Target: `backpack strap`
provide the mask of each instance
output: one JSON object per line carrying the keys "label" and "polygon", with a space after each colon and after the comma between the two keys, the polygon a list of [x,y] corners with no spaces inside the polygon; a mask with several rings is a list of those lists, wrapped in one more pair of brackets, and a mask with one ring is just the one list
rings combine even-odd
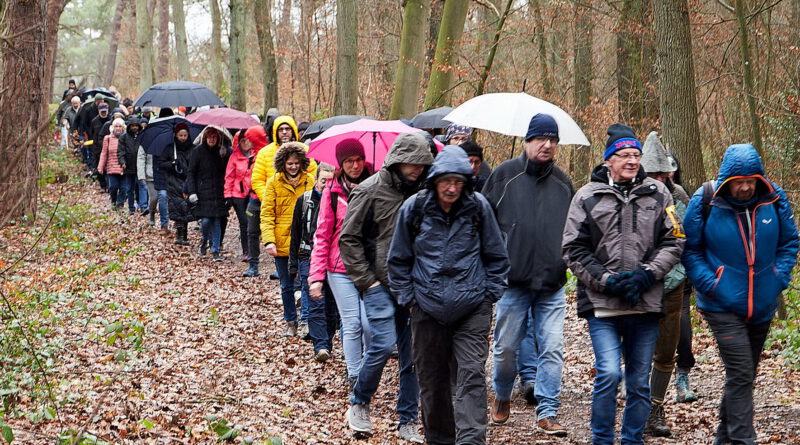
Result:
{"label": "backpack strap", "polygon": [[428,189],[423,189],[418,192],[415,198],[414,204],[412,212],[412,234],[415,238],[419,234],[424,214],[423,206],[428,196]]}
{"label": "backpack strap", "polygon": [[333,219],[335,225],[336,222],[337,210],[338,206],[339,194],[340,193],[331,191],[330,194],[330,203],[333,214]]}
{"label": "backpack strap", "polygon": [[711,202],[715,189],[716,181],[713,180],[703,183],[702,188],[702,199],[701,203],[702,205],[701,209],[702,217],[704,221],[708,218],[711,210]]}
{"label": "backpack strap", "polygon": [[311,195],[313,191],[308,191],[303,193],[303,194],[302,215],[306,215],[307,211],[308,211],[309,203],[311,199]]}

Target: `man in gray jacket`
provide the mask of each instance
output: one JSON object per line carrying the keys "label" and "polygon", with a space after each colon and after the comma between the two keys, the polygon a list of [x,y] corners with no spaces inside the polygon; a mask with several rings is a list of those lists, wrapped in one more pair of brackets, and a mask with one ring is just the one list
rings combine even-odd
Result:
{"label": "man in gray jacket", "polygon": [[621,443],[643,444],[642,435],[651,408],[649,377],[663,307],[664,277],[680,259],[684,236],[674,209],[671,193],[663,183],[648,177],[640,165],[642,147],[631,128],[623,124],[613,124],[608,130],[609,137],[604,155],[605,162],[593,170],[590,183],[579,189],[572,202],[563,236],[563,257],[579,281],[577,307],[578,315],[587,319],[595,357],[596,374],[593,393],[591,421],[592,443],[599,445],[615,443],[616,392],[623,375],[619,365],[624,356],[626,399],[621,431]]}
{"label": "man in gray jacket", "polygon": [[[462,148],[450,145],[438,154],[428,176],[427,188],[405,201],[400,211],[388,258],[389,278],[392,292],[403,306],[410,308],[414,362],[420,385],[423,420],[427,442],[431,444],[485,444],[487,423],[485,369],[493,303],[501,297],[507,285],[506,277],[509,267],[507,253],[490,205],[482,195],[473,191],[472,171],[467,154]],[[451,377],[456,377],[455,399],[451,391]],[[451,362],[442,357],[453,357],[455,367],[451,370]]]}
{"label": "man in gray jacket", "polygon": [[561,237],[573,191],[571,180],[553,163],[559,138],[558,125],[552,116],[537,113],[531,120],[525,139],[525,151],[521,156],[503,163],[489,177],[482,192],[493,206],[500,228],[504,235],[511,265],[508,277],[509,287],[496,306],[496,322],[494,334],[494,369],[493,382],[495,397],[491,410],[492,421],[505,424],[510,414],[510,398],[518,371],[517,363],[520,344],[527,331],[528,313],[532,310],[537,349],[538,356],[535,361],[538,365],[534,394],[539,403],[536,409],[539,430],[549,435],[564,436],[568,433],[556,418],[560,404],[561,376],[563,361],[563,326],[565,314],[565,300],[566,266],[561,257]]}
{"label": "man in gray jacket", "polygon": [[397,137],[387,155],[382,168],[375,174],[358,185],[351,193],[339,243],[343,262],[351,279],[362,295],[366,314],[372,335],[354,387],[347,416],[350,428],[357,433],[370,434],[372,430],[369,407],[380,381],[383,369],[397,344],[400,371],[397,410],[400,421],[398,433],[402,439],[422,444],[422,439],[417,430],[419,387],[412,363],[410,330],[408,326],[408,310],[399,305],[389,291],[387,256],[394,232],[398,211],[403,202],[420,189],[425,180],[427,170],[433,160],[427,141],[420,133],[407,133]]}

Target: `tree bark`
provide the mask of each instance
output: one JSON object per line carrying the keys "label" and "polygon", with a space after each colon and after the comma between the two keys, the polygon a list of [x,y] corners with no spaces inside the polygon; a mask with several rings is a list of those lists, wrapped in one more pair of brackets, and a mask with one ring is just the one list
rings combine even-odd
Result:
{"label": "tree bark", "polygon": [[497,23],[495,31],[481,75],[475,94],[477,96],[483,94],[488,77],[491,71],[499,43],[500,36],[511,7],[513,3],[513,0],[508,0],[506,5]]}
{"label": "tree bark", "polygon": [[188,47],[186,33],[185,21],[184,0],[172,0],[172,20],[174,28],[175,38],[175,45],[177,57],[176,63],[178,70],[178,78],[182,80],[188,80],[190,76],[189,69]]}
{"label": "tree bark", "polygon": [[454,65],[458,57],[459,45],[463,33],[469,2],[465,0],[446,0],[444,7],[442,20],[437,41],[436,53],[431,70],[431,74],[424,102],[423,108],[426,110],[450,104],[451,86],[453,75]]}
{"label": "tree bark", "polygon": [[211,55],[210,59],[211,69],[211,87],[217,95],[224,96],[223,85],[222,55],[221,32],[222,27],[220,6],[217,0],[209,0],[210,4],[212,25],[211,48]]}
{"label": "tree bark", "polygon": [[103,77],[103,85],[108,86],[112,84],[116,66],[116,62],[122,18],[124,13],[125,4],[125,0],[117,0],[117,3],[114,16],[112,20],[109,47],[106,59],[106,65]]}
{"label": "tree bark", "polygon": [[135,0],[136,4],[136,35],[139,52],[140,65],[139,66],[139,87],[141,93],[153,84],[153,54],[151,16],[148,12],[147,0]]}
{"label": "tree bark", "polygon": [[424,61],[425,47],[425,29],[428,24],[430,9],[430,0],[407,0],[404,8],[399,57],[395,79],[395,85],[389,119],[410,118],[417,112],[417,99]]}
{"label": "tree bark", "polygon": [[661,125],[665,146],[674,152],[681,164],[684,187],[690,194],[702,184],[705,178],[701,148],[692,54],[692,41],[687,0],[655,0],[653,14],[659,94]]}
{"label": "tree bark", "polygon": [[168,80],[169,68],[169,23],[170,19],[169,14],[169,6],[170,0],[159,0],[159,4],[158,49],[158,54],[156,71],[156,75],[158,82],[162,82]]}
{"label": "tree bark", "polygon": [[762,159],[764,158],[766,153],[763,151],[763,147],[760,126],[760,121],[755,100],[755,84],[752,72],[752,60],[750,51],[749,36],[745,7],[742,0],[735,0],[735,13],[739,28],[740,44],[743,66],[743,74],[746,98],[751,126],[751,135],[754,145]]}
{"label": "tree bark", "polygon": [[230,9],[229,48],[230,103],[231,107],[238,110],[246,111],[247,105],[245,86],[246,82],[246,75],[243,62],[245,55],[245,0],[230,0],[229,5]]}
{"label": "tree bark", "polygon": [[337,58],[336,63],[336,90],[334,104],[334,115],[356,114],[358,95],[358,19],[357,14],[358,0],[337,0],[336,25]]}
{"label": "tree bark", "polygon": [[271,10],[272,4],[271,0],[254,0],[254,13],[256,21],[256,28],[258,39],[261,58],[262,74],[262,81],[264,96],[263,112],[266,113],[272,107],[278,107],[277,79],[277,67],[275,55],[273,38],[270,26],[271,20]]}
{"label": "tree bark", "polygon": [[[575,1],[575,15],[574,58],[574,80],[574,99],[577,123],[583,127],[586,123],[585,114],[591,102],[592,91],[591,84],[593,76],[593,63],[592,59],[593,31],[594,26],[591,16],[591,9],[579,1]],[[586,184],[590,180],[591,164],[591,147],[578,146],[574,150],[571,165],[571,175],[575,184],[576,188]]]}
{"label": "tree bark", "polygon": [[426,53],[425,57],[427,62],[430,63],[434,60],[440,26],[441,26],[445,0],[431,0],[430,11],[430,16],[428,22],[428,34],[426,42]]}
{"label": "tree bark", "polygon": [[538,50],[542,81],[543,92],[546,98],[551,97],[553,90],[553,84],[548,63],[548,53],[546,47],[546,38],[539,0],[529,0],[529,6],[533,14],[535,33],[535,41]]}
{"label": "tree bark", "polygon": [[645,102],[646,97],[645,84],[645,65],[643,61],[643,47],[644,43],[643,28],[647,25],[645,20],[646,0],[623,0],[619,18],[619,31],[616,36],[617,54],[617,88],[619,107],[619,119],[629,124],[635,129],[641,129],[647,113]]}

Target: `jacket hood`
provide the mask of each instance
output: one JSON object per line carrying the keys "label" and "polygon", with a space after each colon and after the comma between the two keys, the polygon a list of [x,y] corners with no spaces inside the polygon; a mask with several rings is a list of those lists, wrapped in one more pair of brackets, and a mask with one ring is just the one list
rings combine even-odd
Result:
{"label": "jacket hood", "polygon": [[763,180],[764,170],[760,157],[755,147],[749,144],[736,144],[728,147],[724,155],[717,180],[718,188],[725,182],[733,177],[752,176],[760,176]]}
{"label": "jacket hood", "polygon": [[253,143],[253,149],[257,151],[267,145],[268,145],[266,130],[260,125],[256,125],[249,128],[245,131],[244,136],[246,138]]}
{"label": "jacket hood", "polygon": [[656,132],[654,131],[648,135],[643,147],[643,154],[641,160],[641,165],[647,173],[668,173],[677,170],[676,166],[672,163],[667,151],[661,142]]}
{"label": "jacket hood", "polygon": [[272,141],[279,146],[281,146],[277,139],[277,130],[279,126],[285,123],[290,125],[293,131],[294,135],[295,141],[299,142],[299,135],[297,125],[292,117],[287,115],[277,117],[273,123],[271,131],[272,131]]}
{"label": "jacket hood", "polygon": [[393,165],[403,163],[423,165],[428,166],[433,163],[433,158],[428,144],[424,137],[418,132],[401,134],[396,138],[385,158],[382,168],[388,168]]}
{"label": "jacket hood", "polygon": [[438,154],[433,163],[428,175],[428,183],[432,184],[437,176],[453,173],[463,175],[467,179],[471,177],[473,172],[467,154],[460,146],[449,145],[444,147],[442,151]]}
{"label": "jacket hood", "polygon": [[197,145],[203,144],[205,141],[206,134],[210,129],[214,129],[218,131],[220,135],[220,144],[224,145],[226,139],[229,146],[233,139],[230,133],[224,128],[214,125],[207,125],[194,141],[194,144]]}

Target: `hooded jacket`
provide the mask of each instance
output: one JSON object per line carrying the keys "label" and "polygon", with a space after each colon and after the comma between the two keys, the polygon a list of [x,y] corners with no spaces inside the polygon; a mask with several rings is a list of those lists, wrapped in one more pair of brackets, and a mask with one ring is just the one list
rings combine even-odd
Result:
{"label": "hooded jacket", "polygon": [[196,220],[189,209],[188,202],[182,197],[185,190],[185,183],[189,168],[189,159],[193,146],[189,138],[182,144],[174,137],[173,144],[165,148],[158,160],[158,166],[164,174],[166,178],[166,189],[168,192],[168,200],[169,218],[174,221],[184,222]]}
{"label": "hooded jacket", "polygon": [[574,190],[568,177],[553,163],[537,164],[528,160],[524,153],[519,157],[506,161],[496,168],[487,180],[481,192],[493,206],[508,252],[511,264],[508,280],[509,286],[553,293],[566,284],[566,266],[561,258],[561,238],[570,203]]}
{"label": "hooded jacket", "polygon": [[[295,141],[301,144],[308,153],[308,146],[299,142],[299,135],[295,121],[291,116],[281,116],[276,118],[272,127],[272,142],[261,149],[260,150],[252,170],[251,181],[252,188],[259,200],[265,200],[266,184],[269,179],[275,176],[274,160],[277,152],[281,145],[277,140],[277,128],[284,123],[289,124],[294,133]],[[312,177],[315,176],[317,167],[315,162],[311,161],[307,171]]]}
{"label": "hooded jacket", "polygon": [[[346,274],[347,271],[342,260],[339,245],[341,232],[348,206],[348,196],[337,178],[330,181],[324,190],[320,202],[320,207],[314,239],[309,271],[309,284],[326,279],[326,272]],[[335,214],[331,201],[335,195],[337,202]]]}
{"label": "hooded jacket", "polygon": [[118,154],[119,162],[125,170],[125,174],[134,175],[138,174],[137,158],[139,145],[138,140],[138,132],[132,132],[132,126],[140,127],[140,122],[139,118],[133,117],[129,117],[126,122],[126,132],[120,136]]}
{"label": "hooded jacket", "polygon": [[[609,171],[605,164],[601,164],[593,170],[590,182],[579,190],[572,201],[563,236],[563,258],[579,280],[577,308],[579,316],[586,317],[593,314],[595,309],[621,310],[648,313],[661,313],[663,308],[664,277],[679,260],[683,246],[683,235],[668,214],[668,208],[674,209],[672,195],[663,183],[646,176],[641,167],[631,189],[626,196],[617,188],[609,183]],[[641,268],[651,272],[657,282],[641,295],[641,300],[634,306],[630,306],[621,298],[605,293],[605,281],[613,274]]]}
{"label": "hooded jacket", "polygon": [[342,259],[349,276],[359,291],[364,292],[378,280],[385,286],[389,286],[388,273],[386,261],[395,226],[398,210],[404,201],[420,189],[425,173],[412,184],[402,178],[398,170],[399,164],[405,163],[429,166],[433,161],[429,146],[422,135],[414,133],[407,133],[398,136],[387,154],[382,168],[375,174],[358,185],[351,193],[339,243]]}
{"label": "hooded jacket", "polygon": [[225,198],[246,198],[250,196],[252,190],[251,183],[251,176],[258,152],[266,145],[266,133],[262,126],[259,125],[247,130],[245,136],[253,145],[248,155],[243,154],[238,144],[232,154],[228,162],[225,177],[225,185],[224,194]]}
{"label": "hooded jacket", "polygon": [[[798,234],[790,204],[782,189],[765,178],[762,163],[755,148],[748,144],[731,145],[724,155],[707,217],[703,218],[702,187],[695,192],[689,204],[684,224],[687,237],[683,260],[687,273],[697,290],[697,304],[699,309],[711,312],[731,312],[753,324],[767,323],[774,315],[778,304],[778,297],[789,284],[798,249]],[[757,185],[755,201],[745,208],[736,207],[728,189],[730,180],[744,177],[757,178]]]}
{"label": "hooded jacket", "polygon": [[[461,174],[468,183],[473,173],[466,153],[459,147],[447,146],[436,158],[428,176],[428,189],[407,199],[401,207],[388,256],[388,274],[391,290],[400,304],[407,307],[417,304],[424,312],[445,325],[450,325],[469,315],[485,301],[495,302],[501,297],[507,286],[506,277],[510,266],[500,230],[488,201],[479,193],[473,191],[471,184],[465,185],[460,198],[447,215],[438,203],[435,178],[446,173]],[[415,215],[417,196],[423,196],[422,215]],[[418,234],[416,232],[414,220],[420,216]]]}
{"label": "hooded jacket", "polygon": [[[224,191],[224,180],[226,167],[230,154],[230,150],[225,143],[231,143],[228,134],[212,126],[207,126],[199,136],[199,143],[192,151],[189,158],[189,168],[186,183],[186,191],[188,195],[196,194],[198,199],[193,213],[196,218],[210,217],[220,217],[228,215],[228,209],[225,202]],[[207,133],[213,129],[219,133],[218,144],[213,147],[209,146],[206,141]]]}

